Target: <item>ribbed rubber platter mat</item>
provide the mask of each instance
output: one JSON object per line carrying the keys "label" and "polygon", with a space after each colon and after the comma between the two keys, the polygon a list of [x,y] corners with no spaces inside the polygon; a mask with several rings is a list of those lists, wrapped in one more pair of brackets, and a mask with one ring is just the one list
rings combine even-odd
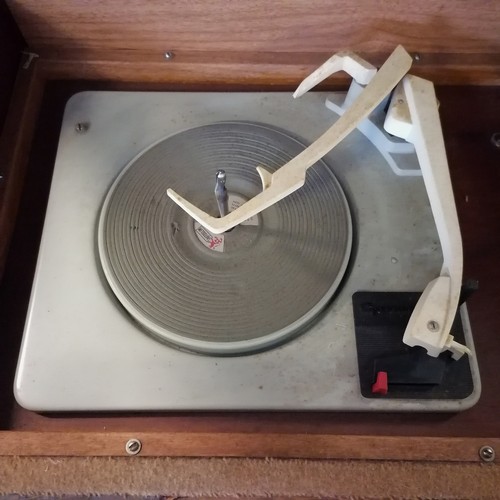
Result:
{"label": "ribbed rubber platter mat", "polygon": [[259,193],[263,187],[255,167],[261,165],[273,172],[303,150],[305,146],[282,131],[254,123],[224,122],[188,129],[154,144],[127,165],[111,187],[103,204],[98,231],[99,254],[104,272],[111,288],[128,313],[156,338],[185,349],[212,354],[240,354],[266,349],[303,331],[331,299],[339,285],[346,268],[352,244],[352,227],[348,204],[342,189],[331,168],[321,161],[309,170],[304,187],[245,223],[222,235],[211,235],[167,197],[166,190],[172,188],[205,211],[217,216],[217,206],[214,194],[215,172],[221,168],[226,171],[230,204],[233,208]]}

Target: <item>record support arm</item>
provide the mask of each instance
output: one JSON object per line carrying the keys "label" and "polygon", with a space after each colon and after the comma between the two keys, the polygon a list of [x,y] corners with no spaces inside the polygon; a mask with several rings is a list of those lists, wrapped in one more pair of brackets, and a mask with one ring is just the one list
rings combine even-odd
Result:
{"label": "record support arm", "polygon": [[373,67],[350,53],[343,53],[335,55],[305,80],[297,90],[296,96],[306,91],[331,73],[342,69],[351,72],[362,81],[369,81],[369,83],[344,114],[322,135],[306,149],[272,174],[263,167],[257,167],[263,186],[263,191],[224,217],[218,218],[210,215],[198,208],[171,189],[167,189],[168,196],[191,216],[212,233],[217,234],[225,232],[276,203],[304,185],[307,170],[329,152],[351,132],[356,128],[359,122],[367,117],[394,88],[411,67],[412,59],[402,46],[398,46],[376,74]]}
{"label": "record support arm", "polygon": [[368,85],[377,72],[376,68],[368,62],[364,60],[354,53],[349,51],[342,51],[334,55],[303,80],[294,93],[292,97],[296,98],[301,96],[331,75],[340,71],[344,71],[350,75],[359,85]]}

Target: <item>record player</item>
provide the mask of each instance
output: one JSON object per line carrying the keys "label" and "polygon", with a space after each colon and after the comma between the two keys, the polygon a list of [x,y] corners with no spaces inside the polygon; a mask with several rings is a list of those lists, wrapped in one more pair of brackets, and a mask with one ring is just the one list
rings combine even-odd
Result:
{"label": "record player", "polygon": [[[432,84],[407,74],[411,60],[400,47],[379,70],[349,52],[335,55],[302,83],[297,100],[282,92],[84,92],[74,95],[66,105],[39,257],[15,383],[16,400],[25,408],[37,411],[276,410],[455,411],[471,407],[480,396],[480,380],[466,306],[460,298],[462,279],[461,243]],[[340,69],[354,77],[348,93],[307,92],[321,79]]]}

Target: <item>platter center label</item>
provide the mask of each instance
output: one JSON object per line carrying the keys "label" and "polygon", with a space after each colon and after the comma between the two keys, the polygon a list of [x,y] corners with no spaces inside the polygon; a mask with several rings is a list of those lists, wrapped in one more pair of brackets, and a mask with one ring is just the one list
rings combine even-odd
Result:
{"label": "platter center label", "polygon": [[[224,246],[226,235],[224,234],[213,234],[196,221],[194,221],[194,230],[198,239],[205,247],[217,252],[224,252]],[[237,194],[228,193],[228,201],[229,211],[231,212],[235,210],[240,206],[247,201],[245,198]],[[242,226],[259,226],[259,217],[255,215],[241,223]]]}

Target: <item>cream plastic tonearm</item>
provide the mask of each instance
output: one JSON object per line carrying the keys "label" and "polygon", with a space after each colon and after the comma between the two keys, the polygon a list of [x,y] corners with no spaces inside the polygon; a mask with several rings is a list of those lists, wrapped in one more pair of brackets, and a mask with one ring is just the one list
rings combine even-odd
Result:
{"label": "cream plastic tonearm", "polygon": [[462,243],[438,111],[438,106],[432,82],[408,74],[394,91],[384,127],[388,132],[414,144],[441,244],[443,256],[443,265],[439,276],[429,283],[422,294],[412,314],[404,334],[403,341],[410,346],[423,346],[431,356],[437,357],[442,351],[450,350],[455,359],[459,359],[464,353],[470,354],[470,349],[456,342],[450,332],[457,311],[461,287],[463,267]]}
{"label": "cream plastic tonearm", "polygon": [[[301,187],[305,181],[307,169],[323,157],[356,128],[359,122],[368,116],[393,89],[408,71],[411,67],[412,57],[399,45],[375,75],[372,66],[349,53],[342,53],[329,59],[325,64],[304,80],[305,86],[300,85],[296,92],[304,92],[334,71],[343,69],[353,73],[355,77],[370,82],[341,117],[311,145],[271,175],[265,168],[256,166],[263,184],[263,191],[224,217],[219,218],[209,215],[192,204],[171,189],[167,189],[168,196],[191,216],[212,233],[217,234],[225,232],[276,203]],[[326,67],[325,72],[320,68]]]}

